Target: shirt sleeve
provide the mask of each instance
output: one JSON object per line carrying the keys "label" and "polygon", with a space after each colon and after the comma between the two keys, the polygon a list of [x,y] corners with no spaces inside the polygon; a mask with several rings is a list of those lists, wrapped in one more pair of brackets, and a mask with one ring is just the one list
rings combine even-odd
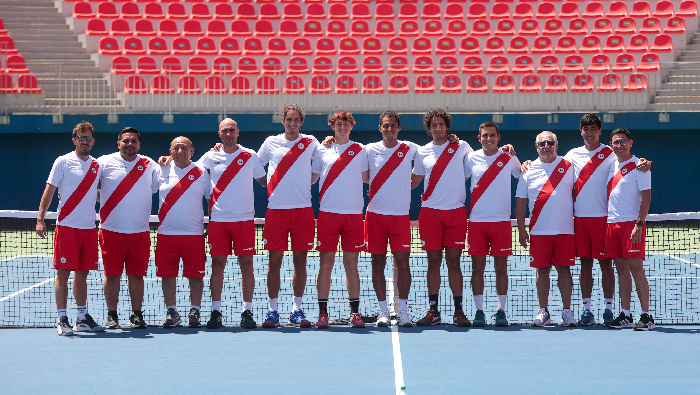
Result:
{"label": "shirt sleeve", "polygon": [[312,160],[312,173],[321,174],[323,169],[322,156],[321,150],[320,146],[317,146],[314,151],[313,153]]}
{"label": "shirt sleeve", "polygon": [[207,151],[195,164],[207,170],[210,168],[209,155],[209,154]]}
{"label": "shirt sleeve", "polygon": [[361,157],[360,159],[362,160],[361,167],[361,171],[363,172],[369,170],[368,154],[366,148],[365,150],[363,146],[363,150],[361,152]]}
{"label": "shirt sleeve", "polygon": [[651,172],[650,170],[646,172],[639,172],[639,173],[636,179],[639,191],[651,190]]}
{"label": "shirt sleeve", "polygon": [[266,175],[265,169],[264,168],[259,158],[255,153],[252,158],[250,159],[254,161],[253,166],[253,174],[254,178],[258,179]]}
{"label": "shirt sleeve", "polygon": [[203,193],[203,197],[206,199],[209,199],[211,195],[210,191],[211,187],[211,179],[209,173],[204,168],[202,176],[204,179],[205,185]]}
{"label": "shirt sleeve", "polygon": [[159,171],[160,166],[155,162],[151,161],[149,166],[153,166],[152,177],[152,183],[151,187],[152,191],[152,195],[159,191],[159,180],[158,180],[160,172]]}
{"label": "shirt sleeve", "polygon": [[472,155],[471,151],[469,154],[464,157],[463,164],[465,178],[467,178],[471,177],[472,173],[471,172],[472,164],[470,159]]}
{"label": "shirt sleeve", "polygon": [[520,176],[518,183],[516,191],[516,198],[524,198],[526,199],[528,197],[527,190],[528,189],[527,180],[525,175],[524,174],[521,178]]}
{"label": "shirt sleeve", "polygon": [[419,152],[415,154],[414,161],[414,166],[412,172],[412,173],[416,175],[423,176],[426,174],[425,169],[423,162],[424,156]]}
{"label": "shirt sleeve", "polygon": [[521,163],[517,157],[518,156],[512,156],[510,160],[511,164],[511,173],[514,178],[519,179],[521,174],[520,170],[521,164]]}
{"label": "shirt sleeve", "polygon": [[257,155],[262,166],[263,166],[267,165],[270,159],[269,148],[269,138],[270,140],[269,136],[263,143],[258,151],[257,150]]}
{"label": "shirt sleeve", "polygon": [[472,147],[466,142],[460,140],[461,149],[462,147],[465,151],[465,157],[473,151]]}
{"label": "shirt sleeve", "polygon": [[55,160],[47,180],[46,183],[57,187],[63,177],[64,162],[63,157],[60,157]]}

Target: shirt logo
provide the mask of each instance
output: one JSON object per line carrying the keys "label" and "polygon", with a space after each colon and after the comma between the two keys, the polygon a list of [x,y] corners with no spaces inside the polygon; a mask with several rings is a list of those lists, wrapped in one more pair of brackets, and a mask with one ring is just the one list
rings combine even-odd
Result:
{"label": "shirt logo", "polygon": [[303,149],[304,148],[304,144],[300,142],[298,145],[299,150],[300,149]]}
{"label": "shirt logo", "polygon": [[448,153],[452,154],[454,151],[454,149],[453,148],[449,148],[448,151]]}
{"label": "shirt logo", "polygon": [[560,173],[564,173],[565,170],[563,168],[559,168],[558,170]]}
{"label": "shirt logo", "polygon": [[534,262],[534,260],[535,260],[533,256],[530,256],[530,262]]}
{"label": "shirt logo", "polygon": [[622,174],[626,174],[627,173],[627,169],[625,168],[622,169]]}
{"label": "shirt logo", "polygon": [[263,245],[266,245],[267,244],[267,240],[265,239],[263,239],[262,243],[263,241]]}
{"label": "shirt logo", "polygon": [[503,167],[503,163],[502,161],[498,161],[497,164],[498,167]]}
{"label": "shirt logo", "polygon": [[194,176],[193,175],[189,175],[188,178],[188,179],[192,181],[193,179],[194,181]]}
{"label": "shirt logo", "polygon": [[401,158],[405,155],[401,152],[399,152],[398,155],[399,158]]}
{"label": "shirt logo", "polygon": [[243,165],[243,161],[242,159],[238,159],[237,164],[239,165]]}
{"label": "shirt logo", "polygon": [[599,160],[600,159],[604,159],[605,157],[605,155],[601,153],[598,155]]}
{"label": "shirt logo", "polygon": [[353,156],[354,155],[354,151],[350,151],[347,153],[351,156]]}
{"label": "shirt logo", "polygon": [[320,246],[321,245],[321,241],[316,241],[316,246]]}
{"label": "shirt logo", "polygon": [[144,167],[143,169],[143,166],[140,165],[136,168],[140,171],[143,171]]}
{"label": "shirt logo", "polygon": [[212,244],[210,243],[208,243],[208,247],[211,249],[212,248]]}
{"label": "shirt logo", "polygon": [[66,259],[65,257],[61,257],[60,259],[61,263],[66,263]]}
{"label": "shirt logo", "polygon": [[94,168],[92,168],[92,172],[95,173],[96,173],[96,169]]}

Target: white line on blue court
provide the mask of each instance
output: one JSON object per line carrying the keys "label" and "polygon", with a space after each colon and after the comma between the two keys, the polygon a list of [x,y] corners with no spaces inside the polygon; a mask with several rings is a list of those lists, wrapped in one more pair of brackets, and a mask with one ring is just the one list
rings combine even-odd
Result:
{"label": "white line on blue court", "polygon": [[56,277],[52,277],[40,282],[35,284],[31,286],[15,292],[9,295],[2,298],[0,298],[0,302],[7,300],[27,291],[32,289],[43,285],[54,280],[55,280]]}
{"label": "white line on blue court", "polygon": [[678,257],[674,255],[668,253],[664,255],[666,255],[672,258],[676,259],[685,263],[687,263],[700,268],[700,264],[695,263],[691,261]]}
{"label": "white line on blue court", "polygon": [[[402,361],[398,329],[398,321],[396,324],[391,326],[392,340],[392,346],[394,365],[396,395],[406,395],[404,381]],[[387,300],[392,302],[394,312],[398,315],[399,309],[395,293],[394,287],[398,274],[396,266],[392,264],[393,268],[393,276],[387,280]]]}

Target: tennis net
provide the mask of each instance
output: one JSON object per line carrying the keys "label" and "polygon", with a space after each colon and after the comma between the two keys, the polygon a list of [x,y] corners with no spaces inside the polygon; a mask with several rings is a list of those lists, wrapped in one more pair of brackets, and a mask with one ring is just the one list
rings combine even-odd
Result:
{"label": "tennis net", "polygon": [[[52,261],[55,213],[47,214],[48,237],[43,239],[35,234],[36,212],[24,211],[0,211],[0,327],[51,327],[56,319],[54,291],[55,277]],[[648,221],[645,268],[651,291],[650,311],[658,324],[700,324],[700,213],[650,214]],[[511,324],[526,324],[531,322],[538,308],[534,269],[530,268],[528,252],[518,244],[517,230],[513,227],[514,255],[508,259],[509,284],[507,314]],[[423,317],[428,307],[426,277],[427,257],[420,247],[417,224],[412,222],[412,249],[410,263],[413,280],[409,302],[409,313],[414,320]],[[153,256],[156,239],[157,217],[151,216],[152,254],[145,282],[144,317],[149,325],[161,325],[166,313],[160,279],[156,277]],[[235,257],[229,257],[225,272],[222,308],[225,325],[238,325],[242,308],[241,282],[240,271]],[[266,286],[267,256],[262,244],[263,219],[256,219],[256,247],[258,255],[254,257],[255,276],[254,317],[260,325],[267,312],[267,290]],[[333,270],[329,303],[329,317],[340,322],[350,314],[340,251]],[[365,316],[377,315],[379,309],[371,279],[371,255],[362,253],[358,265],[361,283],[361,313]],[[102,271],[92,271],[88,277],[88,303],[91,314],[103,325],[106,319],[106,308],[102,287]],[[319,264],[318,252],[309,251],[304,309],[312,323],[317,319],[316,276]],[[292,283],[293,267],[291,254],[286,253],[281,271],[280,314],[292,309]],[[484,300],[487,317],[495,313],[497,302],[493,261],[489,258],[486,266]],[[447,268],[443,263],[441,271],[440,308],[444,322],[450,322],[454,309],[452,293],[448,285]],[[465,252],[460,260],[464,279],[464,311],[471,319],[475,312],[471,288],[471,259]],[[600,322],[604,310],[599,268],[594,264],[593,312]],[[549,310],[555,318],[561,313],[561,300],[557,286],[556,272],[552,269]],[[189,312],[189,287],[186,279],[178,278],[177,305],[181,314]],[[572,305],[575,315],[580,315],[583,310],[579,284],[579,262],[572,270],[574,281]],[[126,276],[122,277],[119,310],[122,320],[126,319],[130,306]],[[205,321],[212,303],[209,291],[210,262],[208,257],[202,310]],[[393,294],[393,262],[389,254],[386,271],[387,287],[390,298]],[[632,299],[632,310],[635,315],[640,311],[635,292]],[[68,300],[69,314],[74,314],[75,302],[71,294]],[[619,297],[615,295],[615,313],[619,312]]]}

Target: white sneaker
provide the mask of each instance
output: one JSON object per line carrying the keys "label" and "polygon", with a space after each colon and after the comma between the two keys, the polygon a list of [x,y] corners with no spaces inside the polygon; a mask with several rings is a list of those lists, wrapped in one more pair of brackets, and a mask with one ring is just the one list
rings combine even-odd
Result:
{"label": "white sneaker", "polygon": [[62,316],[59,320],[57,324],[57,331],[58,335],[63,336],[72,336],[74,333],[68,321],[68,320],[67,316]]}
{"label": "white sneaker", "polygon": [[547,309],[546,308],[542,308],[540,309],[539,309],[538,313],[532,324],[534,326],[543,326],[551,324],[551,320],[550,315]]}
{"label": "white sneaker", "polygon": [[562,313],[562,315],[561,324],[568,327],[577,326],[577,322],[571,309],[564,309]]}
{"label": "white sneaker", "polygon": [[381,311],[377,319],[377,324],[375,324],[379,327],[388,327],[390,324],[390,312],[385,310]]}
{"label": "white sneaker", "polygon": [[398,312],[397,324],[402,327],[413,327],[413,323],[407,312],[407,310],[403,310]]}

